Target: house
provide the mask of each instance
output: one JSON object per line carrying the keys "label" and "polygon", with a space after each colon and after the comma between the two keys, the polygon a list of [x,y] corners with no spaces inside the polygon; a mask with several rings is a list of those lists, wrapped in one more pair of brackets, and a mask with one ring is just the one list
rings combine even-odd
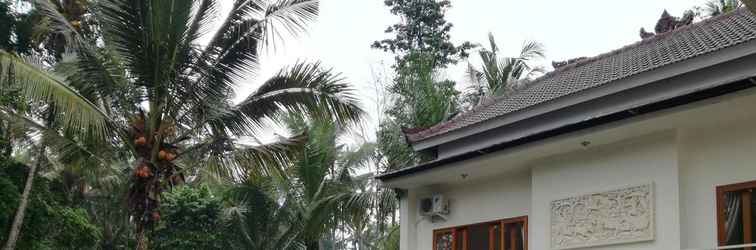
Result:
{"label": "house", "polygon": [[429,128],[412,131],[406,135],[414,150],[436,155],[435,160],[377,176],[385,185],[400,191],[401,250],[452,250],[640,249],[670,250],[681,249],[709,249],[756,242],[754,192],[756,185],[756,61],[756,16],[744,9],[736,11],[655,36],[617,50],[562,67],[538,79],[528,88],[486,103],[471,111]]}

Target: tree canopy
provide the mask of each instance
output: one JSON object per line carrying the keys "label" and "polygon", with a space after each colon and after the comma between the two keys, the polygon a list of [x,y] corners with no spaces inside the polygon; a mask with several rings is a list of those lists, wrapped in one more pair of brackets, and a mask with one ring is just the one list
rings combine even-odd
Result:
{"label": "tree canopy", "polygon": [[394,53],[396,57],[397,67],[402,67],[411,58],[413,53],[425,54],[431,62],[433,68],[443,68],[451,64],[455,64],[461,59],[468,57],[468,50],[474,47],[472,43],[467,42],[457,45],[451,42],[450,32],[453,25],[445,20],[445,13],[451,6],[451,2],[447,0],[385,0],[385,5],[389,8],[391,13],[400,17],[402,21],[388,27],[384,32],[394,35],[394,38],[377,41],[372,44],[372,48],[381,49],[388,52]]}

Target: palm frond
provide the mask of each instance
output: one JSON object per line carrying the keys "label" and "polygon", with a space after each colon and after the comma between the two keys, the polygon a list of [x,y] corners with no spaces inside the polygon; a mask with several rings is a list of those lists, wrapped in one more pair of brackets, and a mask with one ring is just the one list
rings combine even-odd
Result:
{"label": "palm frond", "polygon": [[359,146],[356,150],[345,152],[340,156],[339,165],[349,168],[363,168],[372,161],[376,160],[375,155],[377,151],[378,146],[376,143],[368,142],[370,143],[365,143]]}
{"label": "palm frond", "polygon": [[181,67],[186,64],[188,50],[185,48],[187,41],[197,37],[192,32],[194,0],[155,1],[117,0],[105,0],[97,2],[95,7],[98,18],[104,31],[105,42],[116,52],[130,70],[138,85],[147,86],[153,88],[164,88],[176,81],[176,74],[182,71]]}
{"label": "palm frond", "polygon": [[476,85],[480,85],[480,84],[484,77],[482,72],[477,69],[471,64],[468,63],[468,66],[465,72],[466,77],[471,84]]}
{"label": "palm frond", "polygon": [[[211,118],[224,111],[227,99],[234,85],[243,80],[256,69],[258,62],[258,55],[261,48],[275,43],[271,37],[279,36],[274,34],[287,33],[291,35],[303,31],[307,24],[314,19],[318,11],[318,1],[312,0],[289,0],[279,1],[237,0],[227,18],[206,47],[202,51],[198,51],[183,88],[177,88],[177,95],[184,96],[173,107],[182,108],[187,104],[191,107],[173,111],[169,113],[183,113],[177,116],[182,120],[187,119],[201,121]],[[231,111],[229,116],[239,116],[238,112]],[[245,130],[249,130],[249,124],[242,124]]]}
{"label": "palm frond", "polygon": [[537,59],[545,57],[545,50],[543,44],[540,43],[536,41],[526,41],[523,45],[520,53],[519,58],[525,60],[525,61]]}
{"label": "palm frond", "polygon": [[[257,36],[262,40],[262,44],[266,45],[270,45],[275,42],[284,35],[295,36],[305,31],[309,23],[313,21],[317,17],[319,10],[319,0],[284,0],[274,1],[252,0],[237,0],[227,19],[224,24],[211,42],[211,46],[217,46],[223,43],[223,37],[219,34],[230,35],[234,35],[238,37]],[[240,39],[238,42],[232,43],[227,48],[234,47],[242,41]]]}
{"label": "palm frond", "polygon": [[704,5],[703,9],[704,13],[710,17],[717,16],[728,12],[733,11],[743,6],[743,3],[739,0],[708,0]]}
{"label": "palm frond", "polygon": [[[517,87],[524,81],[528,81],[533,75],[538,73],[533,70],[539,67],[531,66],[532,61],[543,58],[545,54],[543,46],[541,43],[534,41],[526,41],[523,45],[518,56],[514,57],[500,57],[496,54],[498,50],[493,35],[489,32],[489,40],[491,44],[491,50],[482,49],[479,53],[482,62],[481,71],[474,70],[474,67],[468,66],[468,78],[473,79],[479,75],[480,82],[485,82],[486,87],[484,95],[491,96],[499,96]],[[466,99],[476,101],[483,96],[477,97],[472,96]]]}
{"label": "palm frond", "polygon": [[63,14],[59,12],[59,6],[57,5],[57,1],[54,3],[49,0],[34,0],[35,6],[39,12],[40,15],[48,19],[48,24],[46,27],[50,29],[49,31],[58,34],[64,35],[64,36],[68,42],[72,42],[77,34],[76,30]]}
{"label": "palm frond", "polygon": [[[258,63],[258,55],[261,48],[276,44],[282,34],[295,35],[304,31],[308,24],[318,15],[318,0],[288,0],[278,1],[238,0],[224,22],[211,40],[209,44],[198,56],[190,74],[198,79],[194,88],[183,96],[187,97],[185,101],[197,106],[209,99],[221,99],[227,96],[232,86],[254,72]],[[193,108],[190,112],[196,112]]]}
{"label": "palm frond", "polygon": [[276,174],[280,175],[285,171],[284,169],[293,159],[295,154],[301,150],[307,139],[307,134],[300,134],[290,138],[280,138],[277,142],[251,146],[243,146],[236,149],[234,153],[237,160],[241,166],[245,167],[248,173],[252,173],[257,172],[256,175],[260,175],[264,171],[267,175]]}
{"label": "palm frond", "polygon": [[315,20],[319,12],[319,0],[281,0],[267,6],[265,13],[265,18],[263,18],[265,30],[263,34],[263,44],[267,46],[282,41],[276,39],[281,39],[285,36],[296,36],[301,33],[306,31],[308,24]]}
{"label": "palm frond", "polygon": [[187,46],[198,39],[207,32],[208,32],[207,27],[212,21],[217,11],[217,4],[216,0],[200,0],[198,4],[197,3],[193,12],[191,22],[187,31],[186,40]]}
{"label": "palm frond", "polygon": [[498,48],[496,42],[495,43],[495,38],[493,34],[494,33],[489,32],[488,35],[489,42],[491,50],[491,52],[495,54],[496,53],[498,52]]}
{"label": "palm frond", "polygon": [[203,155],[205,159],[194,159],[206,162],[206,166],[204,166],[210,174],[220,178],[237,182],[258,176],[283,176],[284,168],[292,159],[295,153],[299,151],[306,140],[306,134],[301,134],[290,138],[281,138],[277,141],[265,144],[249,145],[237,145],[228,139],[216,138],[204,143],[200,143],[182,153],[190,155]]}
{"label": "palm frond", "polygon": [[[48,0],[35,0],[40,13],[48,22],[49,32],[62,35],[66,38],[66,53],[63,53],[62,58],[55,66],[55,72],[64,77],[70,86],[93,103],[99,105],[101,109],[111,116],[114,109],[134,111],[133,105],[128,105],[127,102],[136,103],[141,101],[129,100],[122,100],[126,98],[132,98],[140,90],[135,86],[129,86],[126,70],[120,57],[109,47],[102,48],[97,46],[97,38],[87,36],[79,32],[59,9],[58,2],[52,2]],[[116,93],[124,89],[126,92]]]}
{"label": "palm frond", "polygon": [[[63,59],[56,66],[54,71],[64,77],[71,87],[75,89],[89,100],[99,105],[102,110],[106,112],[109,116],[131,114],[137,112],[138,104],[143,101],[144,89],[133,85],[129,82],[126,70],[114,53],[106,49],[96,49],[96,51],[85,50],[81,50],[77,53],[67,53],[63,55]],[[118,111],[120,114],[113,114]]]}
{"label": "palm frond", "polygon": [[262,123],[264,119],[271,119],[278,120],[288,113],[299,113],[314,118],[334,121],[340,124],[347,124],[357,122],[364,113],[359,104],[352,90],[338,75],[329,70],[323,70],[318,63],[311,64],[299,63],[289,69],[284,69],[267,81],[241,103],[235,106],[227,113],[212,119],[223,123],[226,128],[235,133],[244,133]]}
{"label": "palm frond", "polygon": [[17,86],[28,99],[35,102],[48,103],[58,111],[62,116],[62,123],[65,130],[86,136],[94,136],[102,139],[108,134],[109,126],[109,119],[106,114],[95,105],[70,87],[60,78],[36,65],[30,61],[25,61],[5,51],[0,51],[0,82],[8,82]]}
{"label": "palm frond", "polygon": [[248,180],[235,186],[226,193],[227,201],[233,207],[237,207],[231,213],[230,219],[236,224],[234,228],[238,228],[241,233],[241,242],[245,249],[298,249],[302,245],[300,234],[303,224],[300,218],[295,217],[293,204],[287,199],[271,196],[271,177],[266,177],[254,181]]}
{"label": "palm frond", "polygon": [[103,27],[103,35],[106,43],[117,53],[122,56],[123,64],[134,71],[133,74],[141,74],[143,70],[136,71],[135,69],[141,69],[148,61],[148,43],[144,40],[149,38],[143,32],[149,32],[150,26],[144,22],[141,17],[147,15],[147,7],[143,1],[107,0],[100,1],[94,6],[100,22]]}
{"label": "palm frond", "polygon": [[47,127],[32,119],[18,114],[7,109],[0,107],[0,118],[5,120],[19,122],[24,124],[28,127],[38,132],[43,136],[39,141],[51,149],[58,157],[61,161],[66,162],[76,161],[89,163],[96,162],[98,166],[106,166],[110,164],[110,161],[100,156],[102,152],[94,153],[84,145],[72,139],[60,134],[59,132]]}

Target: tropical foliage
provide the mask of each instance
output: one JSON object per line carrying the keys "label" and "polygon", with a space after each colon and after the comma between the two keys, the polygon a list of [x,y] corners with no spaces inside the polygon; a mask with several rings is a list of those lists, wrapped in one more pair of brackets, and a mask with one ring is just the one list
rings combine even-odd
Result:
{"label": "tropical foliage", "polygon": [[152,247],[156,249],[221,249],[230,247],[230,231],[222,216],[223,204],[221,198],[213,195],[207,186],[202,185],[198,187],[181,186],[163,194],[162,204],[160,208],[161,219],[150,237],[153,243]]}
{"label": "tropical foliage", "polygon": [[[56,179],[51,180],[38,176],[32,191],[32,196],[27,209],[27,218],[23,224],[24,231],[16,247],[20,249],[95,249],[101,238],[102,233],[99,227],[92,223],[84,209],[76,207],[72,201],[67,199],[66,190],[63,183]],[[22,163],[3,159],[0,163],[0,205],[0,230],[7,233],[13,220],[15,209],[21,197],[21,191],[30,169]],[[8,234],[3,233],[0,237],[0,241],[6,242]]]}
{"label": "tropical foliage", "polygon": [[452,44],[450,32],[453,26],[445,20],[445,13],[451,6],[450,1],[400,0],[384,1],[391,13],[399,17],[402,21],[387,28],[385,32],[393,34],[394,38],[374,42],[370,47],[393,53],[396,61],[393,68],[395,77],[385,88],[389,103],[377,133],[379,150],[383,163],[382,171],[388,171],[418,163],[429,158],[413,152],[404,139],[402,129],[425,127],[447,120],[460,110],[459,92],[455,88],[456,83],[439,77],[440,70],[457,63],[461,59],[468,58],[468,50],[476,46],[469,42],[464,42],[460,45]]}
{"label": "tropical foliage", "polygon": [[14,51],[25,54],[30,52],[33,46],[31,41],[33,32],[32,14],[28,13],[21,13],[14,10],[19,3],[19,1],[2,1],[0,4],[0,21],[3,25],[0,28],[0,49],[8,51]]}
{"label": "tropical foliage", "polygon": [[733,11],[745,5],[739,0],[710,0],[706,2],[702,8],[703,14],[710,17],[717,16],[729,12]]}
{"label": "tropical foliage", "polygon": [[[135,222],[138,248],[146,247],[145,232],[159,221],[159,197],[163,191],[186,181],[185,177],[203,171],[233,181],[257,171],[265,171],[286,161],[301,137],[286,138],[270,144],[247,145],[236,142],[236,138],[254,136],[270,121],[278,121],[282,114],[293,111],[321,119],[333,120],[345,125],[357,120],[361,112],[348,86],[334,73],[316,63],[301,63],[284,70],[266,82],[240,103],[234,104],[231,99],[233,91],[257,65],[257,55],[261,48],[274,43],[281,32],[300,33],[318,13],[317,1],[309,0],[266,2],[237,1],[226,19],[207,45],[200,45],[199,39],[214,16],[216,1],[147,1],[107,0],[96,2],[90,10],[102,34],[101,38],[84,34],[85,30],[50,1],[37,1],[36,5],[47,20],[51,31],[64,37],[67,48],[60,61],[53,66],[33,57],[20,57],[8,52],[0,52],[0,70],[2,82],[19,89],[28,101],[53,110],[50,124],[31,124],[49,140],[44,141],[57,162],[68,166],[94,172],[110,169],[114,166],[127,166],[117,172],[128,173],[127,205],[131,221]],[[34,120],[12,110],[4,109],[5,116],[30,123]]]}
{"label": "tropical foliage", "polygon": [[481,62],[481,67],[477,68],[469,63],[467,72],[468,78],[471,83],[470,91],[466,94],[466,102],[472,106],[479,104],[481,97],[488,97],[501,96],[518,88],[524,85],[539,74],[545,71],[542,67],[536,66],[535,61],[544,58],[544,48],[540,43],[532,41],[528,41],[524,43],[518,56],[514,57],[501,57],[499,54],[500,51],[495,41],[493,34],[489,33],[489,43],[490,48],[481,49],[479,53]]}
{"label": "tropical foliage", "polygon": [[445,13],[451,6],[451,2],[447,0],[438,1],[416,0],[388,0],[383,3],[389,8],[391,13],[401,18],[402,21],[388,27],[384,33],[394,34],[395,38],[376,41],[372,44],[373,48],[380,49],[395,54],[397,64],[394,66],[401,67],[417,53],[425,55],[431,62],[433,67],[443,68],[451,64],[455,64],[459,60],[468,56],[468,50],[474,47],[471,42],[464,42],[460,45],[456,45],[451,42],[450,32],[453,26],[445,20]]}
{"label": "tropical foliage", "polygon": [[403,67],[398,69],[394,83],[387,89],[392,98],[392,103],[386,111],[386,119],[382,120],[378,134],[379,148],[386,159],[387,169],[394,169],[415,164],[423,160],[429,160],[426,156],[418,155],[408,146],[401,131],[405,128],[419,128],[431,126],[448,119],[459,112],[461,106],[459,98],[460,92],[455,89],[456,82],[439,79],[437,70],[433,67],[432,58],[424,54],[417,53],[409,56]]}

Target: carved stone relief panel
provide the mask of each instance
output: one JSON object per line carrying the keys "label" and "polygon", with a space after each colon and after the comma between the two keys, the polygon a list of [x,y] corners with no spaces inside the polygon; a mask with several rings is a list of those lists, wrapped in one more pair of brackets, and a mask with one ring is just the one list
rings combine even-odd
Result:
{"label": "carved stone relief panel", "polygon": [[569,249],[655,240],[653,183],[626,188],[616,189],[611,191],[582,195],[551,202],[551,249]]}

